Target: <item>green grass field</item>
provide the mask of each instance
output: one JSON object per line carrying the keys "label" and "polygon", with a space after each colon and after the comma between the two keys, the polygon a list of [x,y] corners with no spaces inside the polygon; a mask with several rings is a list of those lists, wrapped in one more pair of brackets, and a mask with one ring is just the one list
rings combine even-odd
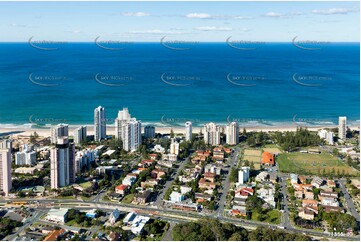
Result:
{"label": "green grass field", "polygon": [[134,194],[129,194],[127,195],[123,198],[121,202],[126,204],[130,204],[133,200],[134,198]]}
{"label": "green grass field", "polygon": [[[280,211],[274,209],[268,212],[267,213],[267,218],[261,222],[266,222],[275,224],[279,224],[280,222],[281,212],[278,212]],[[259,216],[261,215],[256,212],[252,212],[252,216],[251,219],[255,221],[259,221]]]}
{"label": "green grass field", "polygon": [[78,184],[84,189],[91,187],[92,183],[88,181],[89,182],[85,182]]}
{"label": "green grass field", "polygon": [[323,175],[324,170],[326,175],[331,175],[334,168],[335,174],[339,173],[340,174],[358,175],[360,173],[353,168],[329,154],[311,154],[305,153],[296,152],[292,153],[285,153],[281,154],[276,158],[276,162],[278,163],[280,171],[283,172],[305,174]]}

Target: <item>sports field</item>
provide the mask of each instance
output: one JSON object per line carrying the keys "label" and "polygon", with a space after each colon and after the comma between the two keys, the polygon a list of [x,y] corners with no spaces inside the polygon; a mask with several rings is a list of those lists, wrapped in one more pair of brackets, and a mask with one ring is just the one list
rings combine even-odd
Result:
{"label": "sports field", "polygon": [[342,174],[357,175],[358,171],[341,161],[329,154],[311,154],[305,153],[296,152],[292,153],[285,153],[281,154],[276,158],[280,171],[290,173],[307,174],[322,175],[324,170],[326,175],[330,175],[334,168],[335,174]]}

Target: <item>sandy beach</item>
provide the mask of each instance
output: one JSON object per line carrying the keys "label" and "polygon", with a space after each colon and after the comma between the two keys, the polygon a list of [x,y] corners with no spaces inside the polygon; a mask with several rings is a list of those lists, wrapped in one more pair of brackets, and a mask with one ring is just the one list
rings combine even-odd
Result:
{"label": "sandy beach", "polygon": [[[41,128],[9,127],[0,127],[0,136],[9,135],[14,138],[18,137],[25,137],[29,136],[35,132],[42,137],[50,137],[50,127],[45,128]],[[246,127],[247,132],[252,131],[257,132],[262,131],[264,132],[279,131],[283,132],[288,131],[294,131],[297,129],[297,125],[286,125],[282,126],[271,126],[273,127],[268,126]],[[172,129],[175,134],[185,134],[185,128],[181,127],[155,127],[156,133],[169,134]],[[312,131],[316,131],[323,128],[335,128],[338,126],[312,126],[307,128]],[[107,129],[107,135],[115,135],[115,127],[109,126]],[[94,135],[94,127],[90,125],[87,125],[87,131],[88,135]],[[69,126],[69,135],[71,136],[73,135],[73,131],[77,126]],[[193,127],[193,133],[199,133],[202,127]],[[350,126],[349,128],[352,130],[360,130],[360,126]],[[242,131],[244,127],[240,126],[240,131]]]}

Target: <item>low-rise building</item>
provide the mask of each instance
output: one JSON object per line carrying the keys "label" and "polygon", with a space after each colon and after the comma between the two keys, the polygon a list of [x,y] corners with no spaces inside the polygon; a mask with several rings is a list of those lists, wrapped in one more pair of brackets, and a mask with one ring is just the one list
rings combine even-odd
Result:
{"label": "low-rise building", "polygon": [[303,201],[302,199],[302,207],[308,206],[311,207],[316,207],[317,209],[318,203],[316,200],[308,200],[304,199]]}
{"label": "low-rise building", "polygon": [[311,183],[314,187],[319,188],[323,185],[324,181],[324,180],[318,177],[314,177],[311,182]]}
{"label": "low-rise building", "polygon": [[108,220],[111,225],[114,225],[118,220],[120,216],[120,213],[118,209],[115,209],[110,215]]}
{"label": "low-rise building", "polygon": [[126,192],[127,191],[129,186],[127,185],[121,184],[123,185],[116,186],[115,189],[115,193],[116,193],[120,194],[124,196]]}
{"label": "low-rise building", "polygon": [[144,204],[148,202],[149,202],[150,198],[151,198],[152,192],[149,190],[147,190],[142,193],[140,193],[136,194],[134,198],[134,202],[140,204]]}
{"label": "low-rise building", "polygon": [[133,173],[130,173],[123,179],[122,184],[124,185],[131,186],[135,183],[137,178],[137,174]]}
{"label": "low-rise building", "polygon": [[275,165],[275,155],[269,152],[266,151],[262,153],[262,158],[261,163],[262,165],[273,166]]}
{"label": "low-rise building", "polygon": [[53,222],[57,222],[64,223],[66,222],[67,212],[68,214],[68,209],[66,208],[58,208],[60,209],[51,208],[46,217],[46,220]]}
{"label": "low-rise building", "polygon": [[54,241],[58,240],[58,239],[66,234],[66,230],[62,228],[58,230],[54,230],[47,235],[44,239],[43,241]]}
{"label": "low-rise building", "polygon": [[172,193],[170,195],[170,201],[175,202],[181,202],[185,200],[185,198],[183,194],[178,192],[172,191]]}

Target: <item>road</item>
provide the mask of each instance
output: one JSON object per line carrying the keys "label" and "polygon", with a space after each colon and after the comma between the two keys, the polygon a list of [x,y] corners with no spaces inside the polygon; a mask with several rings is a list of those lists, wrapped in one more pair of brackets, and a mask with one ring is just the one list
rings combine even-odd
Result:
{"label": "road", "polygon": [[282,194],[282,200],[281,205],[283,210],[282,217],[281,226],[287,228],[291,228],[292,226],[289,219],[290,215],[290,213],[288,205],[287,193],[286,178],[282,176],[279,177],[280,181],[279,183],[280,185],[280,190]]}
{"label": "road", "polygon": [[336,180],[336,182],[339,186],[341,190],[344,195],[345,201],[346,199],[347,206],[349,211],[355,219],[359,222],[360,222],[360,216],[357,211],[350,195],[347,190],[346,185],[346,181],[343,179],[339,179],[341,180]]}
{"label": "road", "polygon": [[39,221],[40,217],[47,213],[50,210],[48,209],[40,209],[42,210],[37,210],[33,216],[27,218],[22,226],[14,233],[6,237],[4,240],[9,241],[15,240],[25,229],[29,227],[34,223],[38,221]]}
{"label": "road", "polygon": [[234,150],[234,152],[229,159],[229,164],[230,166],[228,170],[228,174],[224,183],[223,189],[222,190],[222,194],[219,200],[219,206],[218,206],[216,214],[217,218],[223,217],[224,215],[224,209],[228,192],[230,188],[230,182],[229,180],[232,168],[236,166],[237,166],[238,160],[238,154],[240,150],[240,148],[239,147],[235,147]]}
{"label": "road", "polygon": [[155,200],[154,205],[158,207],[158,208],[162,207],[161,205],[164,198],[165,193],[171,186],[174,181],[175,178],[179,176],[180,171],[183,170],[186,164],[190,159],[190,156],[182,162],[176,172],[173,172],[172,176],[171,177],[166,183],[164,187],[160,192],[160,193],[157,197],[156,202]]}
{"label": "road", "polygon": [[[60,200],[52,199],[51,201],[57,203],[53,205],[55,207],[59,206],[64,207],[68,206],[72,208],[87,209],[98,208],[104,210],[110,210],[118,209],[125,212],[136,211],[137,213],[144,214],[152,215],[156,211],[156,218],[160,218],[171,222],[180,223],[186,221],[193,221],[197,219],[213,218],[213,214],[201,214],[196,212],[182,211],[177,211],[169,209],[160,209],[149,207],[145,207],[140,205],[128,204],[121,204],[114,202],[101,202],[95,203],[91,201],[84,202],[80,202],[77,200]],[[275,229],[279,226],[266,223],[255,221],[224,217],[220,217],[219,220],[223,222],[228,222],[240,226],[248,228],[255,228],[258,226],[267,226]],[[326,233],[310,230],[301,229],[289,227],[286,231],[291,231],[297,233],[303,233],[307,231],[307,234],[314,236],[330,237]],[[346,239],[358,240],[360,236],[355,236]],[[38,201],[48,203],[49,200]],[[74,207],[74,203],[78,205]]]}

